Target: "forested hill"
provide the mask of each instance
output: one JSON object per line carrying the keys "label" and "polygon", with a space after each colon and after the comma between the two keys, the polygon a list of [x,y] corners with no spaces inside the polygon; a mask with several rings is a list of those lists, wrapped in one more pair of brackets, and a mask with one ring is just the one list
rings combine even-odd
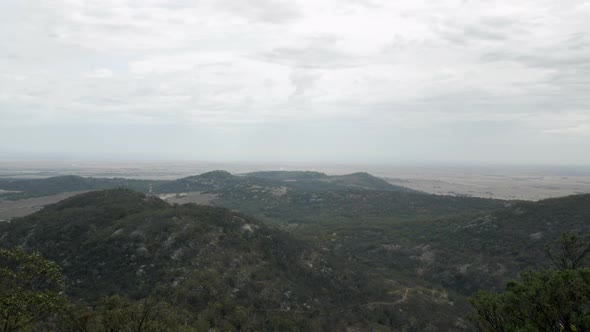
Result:
{"label": "forested hill", "polygon": [[[171,280],[184,280],[205,271],[233,278],[239,275],[238,270],[248,270],[248,276],[276,274],[284,267],[296,269],[299,263],[286,264],[304,255],[301,245],[284,233],[271,229],[251,218],[220,208],[190,204],[173,206],[155,197],[151,197],[125,189],[115,189],[86,193],[69,198],[24,218],[16,219],[9,223],[0,223],[0,244],[5,247],[19,246],[29,250],[37,250],[63,267],[70,284],[70,291],[78,296],[91,299],[112,293],[145,294]],[[277,271],[257,271],[258,268],[273,270]],[[227,284],[235,284],[238,280],[233,280]],[[190,267],[191,273],[184,271]]]}
{"label": "forested hill", "polygon": [[126,188],[145,193],[151,191],[156,194],[198,191],[235,191],[253,189],[258,187],[278,190],[285,189],[325,191],[326,190],[361,189],[372,190],[383,190],[403,192],[415,192],[410,189],[390,184],[383,180],[366,173],[359,173],[337,176],[328,176],[322,173],[312,172],[258,172],[237,176],[225,171],[214,171],[175,180],[145,180],[118,178],[100,178],[73,176],[61,176],[42,179],[24,179],[0,178],[0,199],[16,200],[26,198],[47,196],[67,192],[87,191],[103,189]]}
{"label": "forested hill", "polygon": [[257,172],[253,172],[242,174],[245,176],[250,176],[275,180],[286,181],[309,180],[316,180],[329,178],[327,174],[321,172],[309,171],[259,171]]}
{"label": "forested hill", "polygon": [[371,190],[382,190],[402,192],[416,192],[411,189],[391,184],[382,179],[373,176],[367,173],[355,173],[346,175],[330,176],[318,172],[286,171],[276,171],[248,173],[241,175],[233,175],[225,171],[213,171],[203,174],[179,179],[162,184],[157,187],[157,191],[163,193],[194,191],[241,191],[251,189],[273,189],[278,190],[283,189],[316,191],[356,189]]}
{"label": "forested hill", "polygon": [[319,243],[325,243],[331,252],[366,265],[368,270],[377,269],[389,274],[405,271],[418,278],[441,284],[444,288],[468,295],[480,289],[497,291],[503,289],[505,284],[524,270],[551,266],[551,261],[546,257],[545,247],[558,239],[563,232],[581,235],[590,233],[590,193],[533,202],[513,202],[503,207],[478,213],[449,215],[410,221],[392,218],[367,218],[360,222],[327,221],[300,225],[294,231],[301,237]]}
{"label": "forested hill", "polygon": [[[166,301],[180,312],[192,313],[185,317],[187,324],[211,326],[227,330],[343,330],[348,327],[369,330],[375,328],[402,325],[405,319],[399,314],[384,314],[379,307],[377,311],[365,305],[374,301],[389,302],[399,298],[397,294],[389,295],[381,285],[368,281],[366,273],[350,264],[334,261],[332,256],[302,242],[281,230],[271,228],[249,217],[221,208],[193,205],[170,205],[160,199],[124,189],[114,189],[81,194],[49,206],[33,215],[0,224],[0,247],[18,247],[38,251],[61,266],[65,275],[68,293],[74,301],[84,301],[92,305],[101,297],[117,294],[135,300],[150,296]],[[387,322],[379,320],[387,316]]]}
{"label": "forested hill", "polygon": [[342,188],[351,189],[382,190],[405,192],[416,192],[415,190],[391,184],[384,180],[365,172],[359,172],[350,174],[329,176],[323,173],[306,171],[263,171],[243,174],[246,176],[288,182],[285,184],[295,188],[304,189],[327,190],[344,189]]}
{"label": "forested hill", "polygon": [[504,207],[508,202],[500,200],[464,197],[438,196],[391,185],[383,180],[364,173],[357,173],[339,176],[328,176],[321,173],[309,172],[259,172],[236,176],[224,171],[214,171],[197,176],[184,178],[162,184],[157,188],[158,192],[173,193],[197,191],[215,194],[216,199],[211,204],[241,211],[267,221],[294,223],[321,222],[335,219],[356,221],[360,219],[375,218],[429,218],[440,216],[487,211]]}

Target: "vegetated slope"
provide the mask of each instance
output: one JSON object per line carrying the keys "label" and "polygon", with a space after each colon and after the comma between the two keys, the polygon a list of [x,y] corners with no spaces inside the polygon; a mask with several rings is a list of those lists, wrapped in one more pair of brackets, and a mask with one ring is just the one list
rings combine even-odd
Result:
{"label": "vegetated slope", "polygon": [[42,179],[0,179],[0,189],[7,191],[9,193],[0,194],[0,199],[14,200],[28,198],[52,195],[67,192],[84,191],[113,188],[128,188],[146,193],[149,189],[150,184],[156,184],[160,181],[127,179],[121,178],[92,178],[76,176],[59,176]]}
{"label": "vegetated slope", "polygon": [[[564,231],[584,235],[590,232],[590,194],[584,194],[544,200],[537,202],[518,202],[507,208],[475,217],[449,218],[432,223],[428,230],[428,235],[432,240],[432,250],[439,253],[440,265],[435,261],[431,269],[432,278],[439,279],[443,285],[460,291],[470,293],[478,289],[503,289],[506,282],[525,269],[551,265],[543,247],[555,241]],[[416,238],[418,230],[414,229],[410,235]]]}
{"label": "vegetated slope", "polygon": [[[213,204],[243,212],[265,220],[294,223],[309,222],[317,222],[336,219],[358,221],[358,218],[419,218],[487,211],[503,207],[507,201],[477,198],[438,196],[395,187],[382,180],[365,173],[358,173],[341,176],[324,176],[320,173],[294,172],[260,172],[248,174],[244,176],[236,176],[224,171],[214,171],[197,176],[184,178],[159,185],[156,192],[162,193],[198,191],[217,194]],[[305,180],[291,180],[293,177]]]}
{"label": "vegetated slope", "polygon": [[[421,302],[407,302],[402,291],[392,292],[392,287],[369,279],[363,271],[350,262],[334,261],[331,255],[323,253],[283,232],[269,227],[246,216],[221,208],[193,205],[172,206],[159,199],[124,189],[116,189],[81,194],[50,206],[30,216],[0,224],[0,247],[18,246],[31,250],[37,250],[63,267],[68,286],[67,291],[72,297],[85,299],[91,304],[100,297],[115,294],[137,299],[150,295],[164,299],[184,312],[195,313],[186,318],[189,325],[206,318],[210,325],[232,330],[343,330],[347,327],[369,330],[379,327],[386,330],[409,324],[407,312],[399,312],[396,300],[410,308]],[[446,305],[431,322],[411,322],[416,326],[432,324],[451,327],[455,318]]]}
{"label": "vegetated slope", "polygon": [[507,202],[499,200],[431,195],[430,194],[375,190],[360,190],[356,189],[328,190],[323,191],[293,190],[280,192],[264,190],[224,190],[218,190],[217,205],[239,210],[263,219],[291,223],[312,223],[338,220],[344,222],[359,222],[364,220],[377,218],[384,219],[400,218],[409,219],[430,218],[451,215],[489,211],[504,207]]}
{"label": "vegetated slope", "polygon": [[240,177],[232,175],[232,174],[226,171],[218,170],[219,171],[214,171],[170,181],[160,184],[156,189],[158,193],[171,193],[184,192],[199,191],[216,192],[220,190],[246,190],[252,187],[271,187],[279,185],[276,181],[265,179]]}
{"label": "vegetated slope", "polygon": [[365,172],[358,172],[350,174],[335,176],[331,176],[325,179],[324,181],[331,183],[350,187],[360,189],[387,190],[407,192],[417,192],[411,189],[399,186],[394,185],[384,180],[371,175]]}
{"label": "vegetated slope", "polygon": [[325,243],[328,250],[341,257],[366,265],[368,270],[382,270],[387,274],[404,273],[440,284],[446,289],[469,295],[479,289],[494,290],[503,289],[506,282],[516,277],[523,270],[545,266],[550,263],[545,254],[544,247],[559,237],[562,232],[585,234],[590,232],[590,195],[577,195],[534,202],[514,202],[504,208],[480,213],[410,221],[390,220],[383,218],[368,219],[360,223],[329,222],[299,225],[293,232],[312,242]]}
{"label": "vegetated slope", "polygon": [[329,178],[325,173],[312,171],[259,171],[257,172],[252,172],[243,174],[243,176],[248,176],[260,178],[263,178],[280,181],[286,181],[309,180],[315,180]]}
{"label": "vegetated slope", "polygon": [[323,173],[307,171],[263,171],[243,174],[247,177],[263,178],[271,180],[287,182],[282,184],[294,189],[309,190],[332,190],[353,189],[382,190],[406,192],[417,192],[417,191],[404,187],[391,184],[384,180],[364,172],[341,175],[329,176]]}
{"label": "vegetated slope", "polygon": [[339,190],[353,188],[359,189],[400,191],[411,192],[411,189],[392,185],[381,179],[372,176],[366,173],[358,173],[340,176],[328,176],[322,173],[310,172],[262,172],[250,173],[243,176],[235,176],[225,171],[213,171],[203,174],[170,181],[160,180],[144,180],[117,178],[98,178],[74,176],[61,176],[42,179],[0,179],[0,199],[15,200],[26,198],[39,197],[68,192],[97,190],[102,189],[127,188],[146,193],[150,188],[159,193],[171,193],[193,191],[206,191],[211,192],[222,191],[246,191],[251,190],[258,191],[262,190],[278,192],[290,189],[311,190]]}
{"label": "vegetated slope", "polygon": [[322,191],[333,190],[359,189],[372,190],[383,190],[405,192],[416,192],[407,188],[390,184],[383,180],[366,173],[357,173],[339,176],[328,176],[322,173],[312,172],[297,172],[277,171],[248,173],[240,176],[233,175],[225,171],[213,171],[199,175],[184,178],[157,185],[157,193],[168,193],[194,191],[205,191],[218,193],[223,192],[267,192],[276,194],[290,190]]}

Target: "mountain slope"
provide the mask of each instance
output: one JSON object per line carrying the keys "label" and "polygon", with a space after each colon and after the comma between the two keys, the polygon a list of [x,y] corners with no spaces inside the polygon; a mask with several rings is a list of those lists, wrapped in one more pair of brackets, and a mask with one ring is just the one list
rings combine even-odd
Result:
{"label": "mountain slope", "polygon": [[[437,275],[432,277],[439,279],[446,286],[471,292],[481,288],[492,289],[502,289],[505,283],[519,272],[532,267],[550,266],[550,261],[546,258],[544,247],[553,242],[565,231],[581,235],[590,233],[590,194],[584,194],[544,200],[536,202],[517,202],[506,208],[472,217],[446,218],[434,223],[426,230],[432,239],[433,249],[439,252],[440,259],[445,263],[441,266],[433,267]],[[489,280],[490,274],[495,276],[494,281]]]}
{"label": "mountain slope", "polygon": [[[37,250],[62,266],[67,282],[69,295],[93,303],[101,297],[113,294],[119,294],[138,299],[149,295],[165,299],[183,311],[199,313],[187,320],[197,321],[200,315],[209,315],[213,324],[248,330],[313,330],[333,328],[342,330],[349,326],[365,329],[384,325],[364,315],[376,311],[364,305],[374,301],[389,302],[393,301],[378,284],[369,289],[365,274],[349,266],[345,269],[339,269],[330,256],[317,251],[282,231],[270,228],[248,217],[225,209],[191,204],[180,206],[172,206],[158,199],[123,189],[115,189],[81,194],[45,208],[41,211],[27,217],[0,224],[0,247],[18,246],[31,250]],[[403,317],[390,316],[390,324],[401,324]],[[347,312],[346,320],[340,315]]]}
{"label": "mountain slope", "polygon": [[384,180],[371,175],[365,172],[360,172],[344,175],[334,176],[328,177],[325,181],[335,184],[338,184],[358,189],[386,190],[390,190],[406,192],[417,192],[411,189],[399,186],[395,186]]}
{"label": "mountain slope", "polygon": [[268,171],[264,172],[256,172],[243,174],[247,177],[261,178],[278,181],[282,181],[284,185],[294,189],[307,190],[340,190],[353,189],[376,190],[381,190],[405,192],[418,192],[411,189],[394,185],[382,179],[376,177],[364,172],[342,175],[329,176],[323,173],[318,172],[300,171]]}
{"label": "mountain slope", "polygon": [[273,180],[284,181],[310,180],[324,179],[328,177],[325,173],[310,171],[260,171],[256,172],[251,172],[242,175],[251,177],[264,178]]}
{"label": "mountain slope", "polygon": [[407,188],[393,185],[383,180],[366,173],[357,173],[339,176],[328,176],[320,172],[286,171],[273,171],[248,173],[241,175],[233,175],[225,171],[213,171],[195,176],[187,177],[161,184],[157,186],[157,192],[162,193],[197,191],[220,192],[258,190],[276,191],[280,188],[284,190],[294,190],[317,191],[357,189],[372,190],[383,190],[405,192],[417,192]]}
{"label": "mountain slope", "polygon": [[559,237],[563,231],[582,235],[590,232],[590,195],[577,195],[536,202],[512,202],[503,207],[478,213],[461,214],[408,221],[384,218],[364,219],[362,223],[336,221],[302,224],[292,230],[300,237],[316,243],[325,243],[328,250],[343,259],[350,259],[367,266],[367,270],[382,270],[387,274],[402,273],[439,284],[446,289],[469,295],[480,289],[493,290],[504,289],[505,283],[516,277],[519,272],[528,269],[550,265],[543,248]]}
{"label": "mountain slope", "polygon": [[[253,176],[235,176],[220,170],[170,183],[216,192],[216,203],[235,210],[190,204],[170,205],[160,199],[123,189],[107,190],[79,195],[50,206],[35,214],[0,225],[0,247],[19,246],[40,251],[64,268],[70,295],[92,302],[103,296],[117,293],[136,299],[156,295],[175,305],[182,312],[194,312],[189,321],[211,316],[211,326],[229,326],[259,330],[343,330],[347,328],[398,330],[470,330],[462,319],[469,310],[467,296],[480,289],[499,290],[522,270],[547,265],[542,248],[565,231],[582,234],[590,231],[590,195],[579,195],[534,202],[506,201],[345,187],[335,190],[306,190],[281,185],[286,177],[306,177],[306,174],[272,174],[281,181]],[[281,227],[272,227],[234,210],[254,215]]]}

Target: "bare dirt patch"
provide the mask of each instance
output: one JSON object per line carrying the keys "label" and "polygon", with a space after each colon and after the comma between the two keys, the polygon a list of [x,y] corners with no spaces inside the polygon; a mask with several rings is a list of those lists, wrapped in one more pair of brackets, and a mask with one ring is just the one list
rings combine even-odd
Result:
{"label": "bare dirt patch", "polygon": [[42,209],[44,206],[55,203],[67,198],[85,192],[83,191],[76,192],[69,192],[53,195],[12,201],[4,200],[0,200],[0,221],[8,221],[14,218],[26,216]]}
{"label": "bare dirt patch", "polygon": [[18,191],[12,191],[0,189],[0,195],[4,194],[13,193],[18,193]]}
{"label": "bare dirt patch", "polygon": [[390,183],[438,195],[468,196],[488,198],[530,200],[534,201],[553,197],[557,197],[590,192],[590,176],[548,176],[526,175],[495,175],[477,174],[473,175],[457,174],[446,174],[442,176],[421,174],[421,177],[391,178],[385,179]]}
{"label": "bare dirt patch", "polygon": [[217,198],[216,194],[205,193],[199,192],[188,192],[182,193],[166,194],[158,196],[169,203],[178,204],[194,203],[198,204],[207,205]]}

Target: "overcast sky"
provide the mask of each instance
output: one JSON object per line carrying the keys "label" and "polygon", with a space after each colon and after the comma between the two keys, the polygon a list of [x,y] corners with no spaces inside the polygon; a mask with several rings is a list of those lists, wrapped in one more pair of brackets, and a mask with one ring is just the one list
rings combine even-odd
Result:
{"label": "overcast sky", "polygon": [[0,159],[55,158],[241,161],[274,161],[392,163],[590,164],[590,1],[520,0],[516,1],[322,0],[46,0],[0,0]]}

